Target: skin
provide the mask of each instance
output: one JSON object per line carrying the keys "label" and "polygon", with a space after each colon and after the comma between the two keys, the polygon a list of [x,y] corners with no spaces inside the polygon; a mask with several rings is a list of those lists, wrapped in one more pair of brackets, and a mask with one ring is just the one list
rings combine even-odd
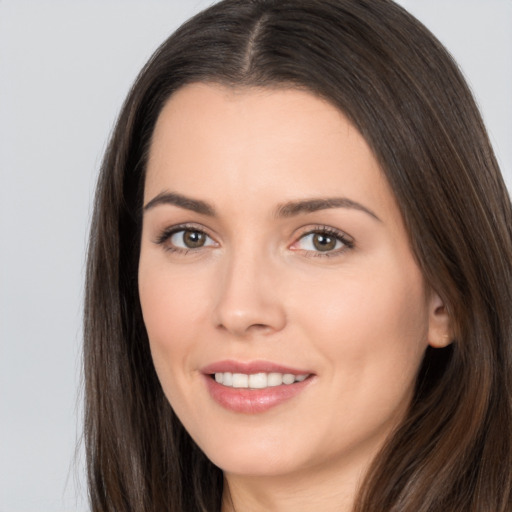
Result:
{"label": "skin", "polygon": [[[187,430],[210,459],[224,471],[226,481],[223,511],[349,511],[368,465],[406,412],[426,346],[444,346],[448,338],[448,320],[439,296],[428,290],[414,258],[396,201],[367,143],[341,112],[327,102],[304,91],[289,89],[233,89],[211,84],[191,84],[178,91],[169,99],[157,122],[150,151],[144,195],[144,211],[139,273],[140,299],[155,366],[164,391]],[[314,376],[300,394],[263,413],[244,414],[225,409],[211,398],[200,370],[207,364],[228,359],[238,361],[264,360],[306,370]],[[346,205],[280,216],[275,213],[284,203],[332,197],[346,198],[366,209]],[[149,204],[159,194],[171,192],[208,203],[215,211],[214,217],[172,204]],[[166,238],[162,233],[185,222],[206,234],[204,246],[186,251],[182,231]],[[319,251],[310,232],[326,227],[341,233],[350,243],[335,242],[333,250]]]}

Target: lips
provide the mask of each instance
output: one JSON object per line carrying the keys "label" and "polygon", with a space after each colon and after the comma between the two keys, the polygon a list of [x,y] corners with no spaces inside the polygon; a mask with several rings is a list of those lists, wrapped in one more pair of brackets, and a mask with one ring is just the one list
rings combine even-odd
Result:
{"label": "lips", "polygon": [[311,382],[314,375],[310,371],[288,367],[265,361],[254,361],[247,363],[232,361],[221,361],[204,367],[201,372],[204,376],[206,386],[213,400],[223,407],[234,412],[249,414],[262,413],[285,402],[300,394]]}

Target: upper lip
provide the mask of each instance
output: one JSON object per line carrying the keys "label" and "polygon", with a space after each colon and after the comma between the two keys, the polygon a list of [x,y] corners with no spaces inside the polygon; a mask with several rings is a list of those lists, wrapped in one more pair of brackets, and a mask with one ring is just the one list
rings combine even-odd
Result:
{"label": "upper lip", "polygon": [[274,363],[269,361],[257,360],[246,362],[230,360],[225,360],[212,363],[200,369],[203,374],[206,374],[225,373],[225,372],[249,374],[264,373],[278,373],[298,375],[308,375],[312,373],[311,371],[294,368],[280,364]]}

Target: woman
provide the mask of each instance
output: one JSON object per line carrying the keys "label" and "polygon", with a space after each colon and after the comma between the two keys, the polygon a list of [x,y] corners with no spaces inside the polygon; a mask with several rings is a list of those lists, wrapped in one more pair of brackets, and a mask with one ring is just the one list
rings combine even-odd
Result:
{"label": "woman", "polygon": [[454,63],[438,41],[418,22],[390,0],[224,0],[190,20],[162,45],[140,74],[122,110],[100,173],[91,233],[85,315],[86,439],[92,509],[151,511],[335,510],[342,511],[507,511],[512,507],[511,383],[512,291],[512,208],[476,105]]}

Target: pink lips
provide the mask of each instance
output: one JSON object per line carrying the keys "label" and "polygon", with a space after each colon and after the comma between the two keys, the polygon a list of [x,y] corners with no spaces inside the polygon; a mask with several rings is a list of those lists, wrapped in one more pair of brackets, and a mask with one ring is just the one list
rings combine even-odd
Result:
{"label": "pink lips", "polygon": [[[206,386],[213,400],[223,407],[234,412],[249,414],[261,413],[279,405],[301,393],[312,381],[310,371],[292,368],[265,361],[253,361],[247,363],[227,360],[214,363],[202,368],[201,372],[204,376]],[[212,377],[214,373],[226,373],[224,372],[250,374],[263,373],[277,373],[299,375],[310,375],[305,381],[260,389],[236,388],[225,386],[216,382]]]}

